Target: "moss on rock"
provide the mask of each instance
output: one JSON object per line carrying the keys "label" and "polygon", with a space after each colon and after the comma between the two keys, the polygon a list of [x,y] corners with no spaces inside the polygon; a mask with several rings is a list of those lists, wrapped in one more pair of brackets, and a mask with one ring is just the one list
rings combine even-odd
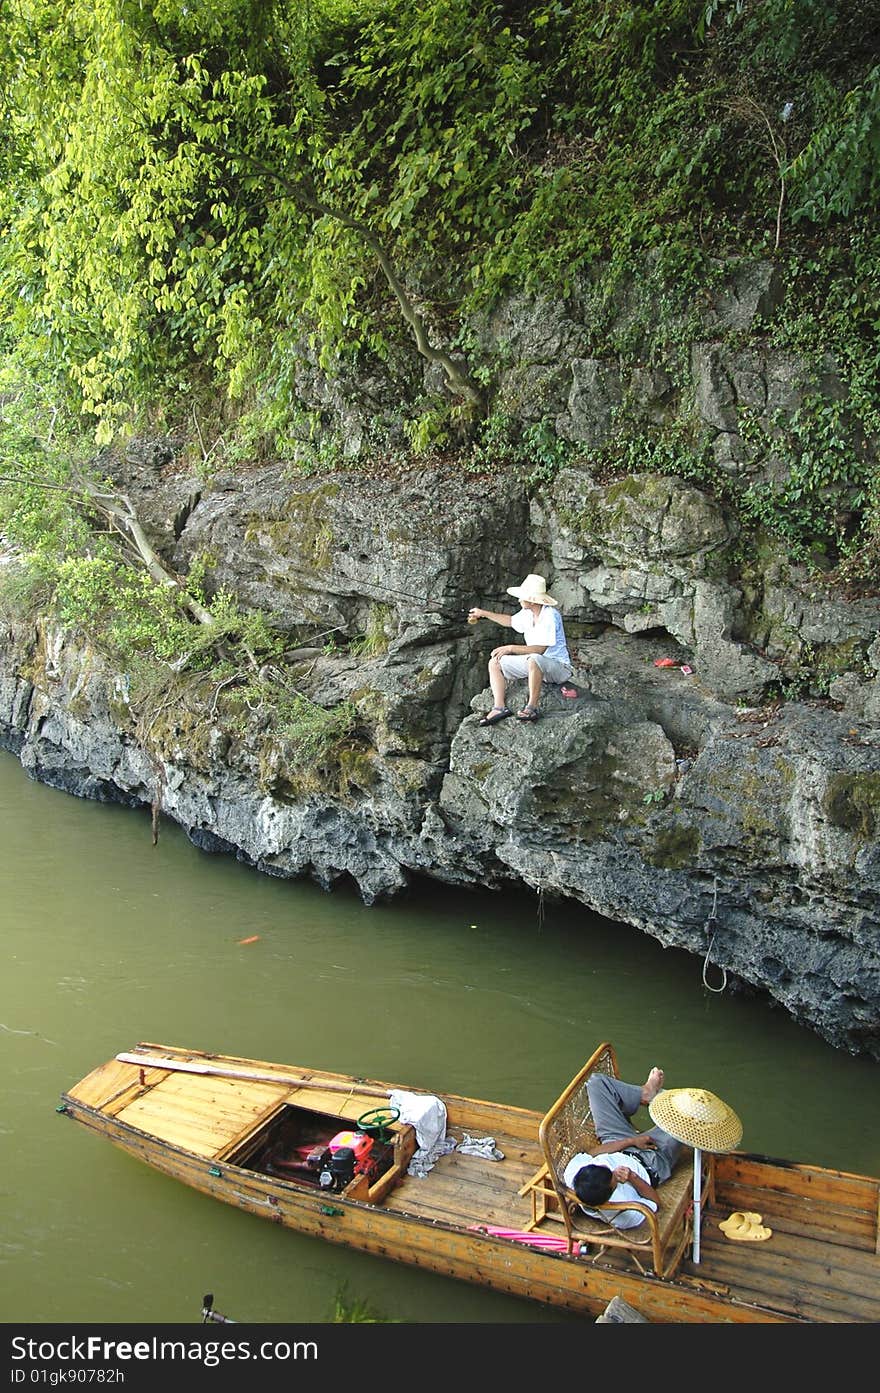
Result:
{"label": "moss on rock", "polygon": [[339,483],[327,482],[311,490],[301,490],[292,495],[285,511],[275,518],[255,517],[247,528],[244,540],[253,541],[263,538],[268,539],[275,550],[301,559],[317,571],[327,570],[333,558],[334,536],[327,505],[339,492]]}
{"label": "moss on rock", "polygon": [[880,821],[880,773],[859,773],[855,774],[836,774],[829,779],[823,803],[825,813],[831,825],[845,830],[861,840],[869,840],[876,836]]}
{"label": "moss on rock", "polygon": [[655,834],[653,846],[644,851],[645,860],[657,868],[677,870],[693,863],[700,849],[701,839],[698,831],[695,827],[685,824],[674,824],[668,827],[662,828]]}

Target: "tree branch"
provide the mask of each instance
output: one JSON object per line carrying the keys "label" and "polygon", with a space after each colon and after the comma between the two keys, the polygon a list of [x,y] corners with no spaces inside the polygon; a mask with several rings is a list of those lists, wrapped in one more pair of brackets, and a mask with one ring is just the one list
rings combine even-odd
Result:
{"label": "tree branch", "polygon": [[770,121],[765,111],[756,101],[746,94],[741,94],[739,99],[743,105],[758,115],[765,125],[769,139],[769,147],[778,171],[780,183],[780,191],[777,208],[774,248],[778,250],[781,241],[782,221],[782,215],[786,192],[784,173],[784,148],[781,152]]}
{"label": "tree branch", "polygon": [[134,544],[151,578],[160,586],[175,589],[181,604],[198,623],[207,626],[214,626],[215,620],[209,611],[187,592],[177,576],[168,570],[151,545],[129,499],[124,495],[114,495],[103,493],[87,482],[84,488],[99,508]]}
{"label": "tree branch", "polygon": [[444,369],[450,388],[480,410],[483,404],[483,394],[452,356],[444,350],[436,348],[431,342],[425,322],[400,278],[386,249],[369,226],[360,220],[329,206],[262,161],[240,153],[237,158],[263,173],[282,187],[294,203],[322,217],[327,217],[356,232],[374,254],[387,283],[397,301],[404,319],[412,331],[418,352],[429,362],[438,364]]}

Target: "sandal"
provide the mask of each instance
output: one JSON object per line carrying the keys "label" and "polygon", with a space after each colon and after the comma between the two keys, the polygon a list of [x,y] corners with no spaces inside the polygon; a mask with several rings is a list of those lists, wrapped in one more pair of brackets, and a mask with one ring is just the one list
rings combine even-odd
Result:
{"label": "sandal", "polygon": [[505,707],[493,707],[489,713],[477,722],[481,726],[493,726],[513,714],[509,708]]}
{"label": "sandal", "polygon": [[518,720],[524,722],[535,722],[538,718],[538,708],[528,703],[517,715]]}

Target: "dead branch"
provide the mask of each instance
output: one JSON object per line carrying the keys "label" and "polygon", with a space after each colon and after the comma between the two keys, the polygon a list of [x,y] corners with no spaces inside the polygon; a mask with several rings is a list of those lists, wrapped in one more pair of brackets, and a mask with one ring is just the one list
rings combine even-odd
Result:
{"label": "dead branch", "polygon": [[152,579],[162,587],[175,590],[182,606],[200,625],[212,626],[216,623],[210,612],[188,593],[178,577],[167,568],[151,545],[129,499],[124,495],[111,494],[100,491],[90,484],[86,484],[86,490],[99,509],[121,531],[122,535],[132,542]]}
{"label": "dead branch", "polygon": [[752,98],[742,92],[732,104],[734,110],[737,110],[742,117],[755,116],[762,122],[767,132],[769,148],[777,168],[780,185],[780,189],[777,210],[774,248],[778,250],[781,240],[782,218],[783,207],[786,195],[786,187],[784,174],[785,150],[777,140],[774,130],[765,110]]}

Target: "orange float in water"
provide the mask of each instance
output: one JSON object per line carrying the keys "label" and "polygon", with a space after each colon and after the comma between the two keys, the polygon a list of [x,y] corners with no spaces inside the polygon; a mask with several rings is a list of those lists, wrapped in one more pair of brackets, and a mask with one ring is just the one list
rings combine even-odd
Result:
{"label": "orange float in water", "polygon": [[260,935],[254,935],[238,941],[239,945],[245,945],[253,943],[259,940]]}

